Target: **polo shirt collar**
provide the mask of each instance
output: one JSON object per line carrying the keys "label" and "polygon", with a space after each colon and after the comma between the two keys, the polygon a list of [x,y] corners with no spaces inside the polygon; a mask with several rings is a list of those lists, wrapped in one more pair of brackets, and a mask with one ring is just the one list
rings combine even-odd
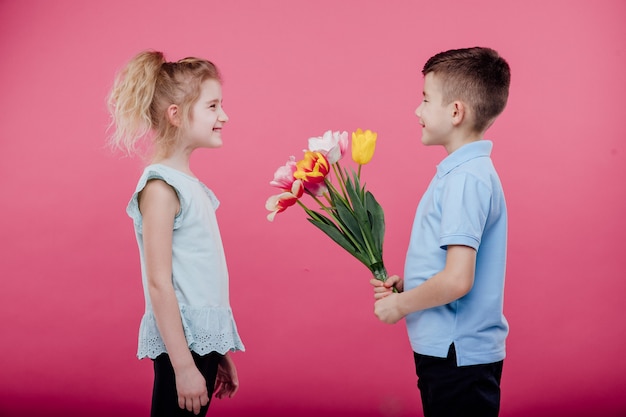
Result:
{"label": "polo shirt collar", "polygon": [[461,147],[449,155],[437,165],[437,176],[442,177],[460,165],[472,159],[479,157],[489,157],[493,146],[492,142],[488,140],[478,140],[478,141],[466,144]]}

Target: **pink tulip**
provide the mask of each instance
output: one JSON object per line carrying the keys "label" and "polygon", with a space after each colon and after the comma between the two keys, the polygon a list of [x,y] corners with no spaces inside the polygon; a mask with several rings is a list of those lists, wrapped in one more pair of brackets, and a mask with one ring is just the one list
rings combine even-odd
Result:
{"label": "pink tulip", "polygon": [[314,183],[309,182],[305,183],[305,188],[308,193],[317,197],[323,196],[324,194],[328,192],[328,189],[324,182],[318,183]]}
{"label": "pink tulip", "polygon": [[274,178],[269,184],[273,186],[285,190],[289,190],[291,189],[295,179],[294,175],[293,175],[296,170],[296,164],[295,157],[292,155],[285,165],[278,168],[274,174]]}
{"label": "pink tulip", "polygon": [[340,133],[339,131],[333,132],[329,130],[324,133],[322,137],[313,137],[308,140],[309,150],[315,152],[319,152],[323,154],[331,165],[339,161],[344,155],[348,147],[348,133],[345,131]]}

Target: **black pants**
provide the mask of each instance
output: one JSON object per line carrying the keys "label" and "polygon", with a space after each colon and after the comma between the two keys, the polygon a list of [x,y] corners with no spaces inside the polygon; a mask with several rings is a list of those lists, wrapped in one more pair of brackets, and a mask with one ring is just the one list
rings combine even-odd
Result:
{"label": "black pants", "polygon": [[[196,417],[195,413],[179,408],[174,371],[169,356],[164,353],[153,360],[155,378],[154,379],[151,413],[151,417]],[[193,357],[196,365],[206,380],[209,399],[209,403],[201,408],[199,416],[205,416],[208,410],[210,402],[213,392],[218,368],[222,355],[216,352],[211,352],[210,354],[202,356],[192,352]]]}
{"label": "black pants", "polygon": [[425,417],[463,417],[467,416],[498,417],[500,405],[500,385],[503,361],[483,365],[457,366],[455,348],[453,343],[449,350],[447,358],[440,358],[422,355],[414,353],[416,371]]}

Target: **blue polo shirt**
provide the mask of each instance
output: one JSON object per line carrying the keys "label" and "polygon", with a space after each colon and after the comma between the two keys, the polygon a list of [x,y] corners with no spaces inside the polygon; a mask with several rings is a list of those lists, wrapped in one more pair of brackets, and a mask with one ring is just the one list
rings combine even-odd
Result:
{"label": "blue polo shirt", "polygon": [[507,211],[502,187],[490,157],[493,144],[485,139],[463,146],[446,157],[437,167],[437,172],[419,203],[415,217],[405,263],[405,290],[412,290],[445,268],[447,245],[464,245],[474,248],[477,252],[474,286],[467,295],[449,304],[412,313],[405,318],[412,349],[419,354],[445,358],[451,343],[455,344],[458,366],[464,366],[496,362],[505,359],[505,340],[508,333],[508,325],[503,313],[503,299],[505,274],[507,232]]}

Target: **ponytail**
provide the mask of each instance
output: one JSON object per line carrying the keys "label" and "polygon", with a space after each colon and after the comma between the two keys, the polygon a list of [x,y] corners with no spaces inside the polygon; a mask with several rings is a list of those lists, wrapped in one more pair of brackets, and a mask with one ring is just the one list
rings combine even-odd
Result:
{"label": "ponytail", "polygon": [[151,114],[151,108],[154,96],[158,75],[162,65],[165,61],[163,53],[152,51],[146,51],[135,56],[117,76],[108,100],[109,110],[116,129],[110,140],[111,146],[121,149],[130,154],[134,152],[137,142],[148,134],[154,126]]}

